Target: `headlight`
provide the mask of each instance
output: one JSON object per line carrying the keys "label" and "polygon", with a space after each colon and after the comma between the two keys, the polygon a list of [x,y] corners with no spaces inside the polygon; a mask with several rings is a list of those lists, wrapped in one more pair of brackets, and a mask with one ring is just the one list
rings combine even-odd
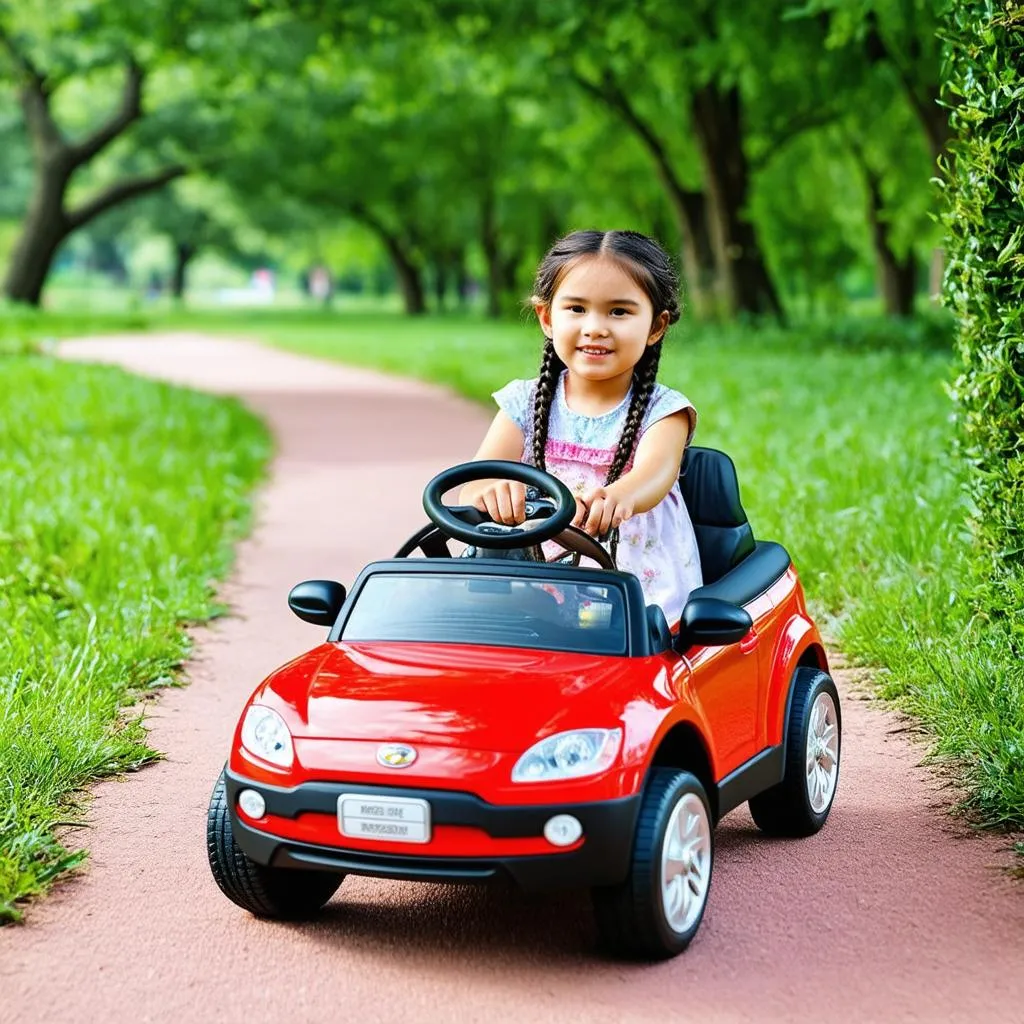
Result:
{"label": "headlight", "polygon": [[241,742],[247,750],[263,759],[283,767],[289,767],[294,761],[294,750],[291,736],[281,716],[271,708],[259,705],[252,705],[247,710],[241,733]]}
{"label": "headlight", "polygon": [[513,782],[555,781],[580,777],[599,773],[612,765],[618,753],[622,737],[622,730],[588,729],[570,731],[554,735],[534,745],[517,761],[511,776]]}

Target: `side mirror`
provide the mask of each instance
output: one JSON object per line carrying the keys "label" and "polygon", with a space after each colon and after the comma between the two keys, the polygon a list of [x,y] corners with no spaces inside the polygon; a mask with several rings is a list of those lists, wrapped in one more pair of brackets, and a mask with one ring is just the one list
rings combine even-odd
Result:
{"label": "side mirror", "polygon": [[301,619],[312,624],[331,627],[336,620],[346,597],[346,588],[338,582],[327,580],[311,580],[299,583],[292,588],[288,597],[288,604],[292,611]]}
{"label": "side mirror", "polygon": [[724,646],[738,643],[752,628],[752,619],[748,612],[741,607],[717,598],[696,598],[688,601],[683,610],[679,630],[674,646],[677,653],[683,653],[695,644],[706,646]]}

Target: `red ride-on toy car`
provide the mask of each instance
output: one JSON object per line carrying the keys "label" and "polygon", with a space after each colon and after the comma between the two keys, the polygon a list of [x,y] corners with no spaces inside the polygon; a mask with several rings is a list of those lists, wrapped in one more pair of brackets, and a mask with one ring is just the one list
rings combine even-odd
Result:
{"label": "red ride-on toy car", "polygon": [[[216,784],[208,813],[208,852],[214,878],[229,899],[260,917],[301,918],[318,912],[348,875],[471,883],[508,875],[525,889],[589,886],[602,939],[624,954],[654,959],[677,955],[693,939],[704,914],[713,868],[714,824],[745,800],[759,828],[773,835],[808,836],[823,827],[836,793],[840,750],[840,706],[822,644],[789,556],[779,544],[755,541],[741,506],[733,463],[719,451],[691,447],[683,465],[682,488],[697,534],[705,584],[691,595],[675,634],[658,606],[647,607],[637,578],[615,570],[601,545],[570,525],[576,503],[561,482],[533,467],[505,462],[472,462],[444,472],[428,484],[423,503],[432,522],[407,542],[394,559],[369,563],[349,591],[333,580],[301,583],[290,592],[289,605],[303,619],[331,629],[326,641],[273,673],[255,691],[241,714],[227,766]],[[443,506],[442,494],[473,479],[499,477],[529,484],[528,522],[519,528],[495,524],[473,508]],[[539,544],[557,538],[567,556],[546,563]],[[471,545],[457,558],[450,553],[451,538]],[[579,565],[580,554],[597,562],[598,568]]]}

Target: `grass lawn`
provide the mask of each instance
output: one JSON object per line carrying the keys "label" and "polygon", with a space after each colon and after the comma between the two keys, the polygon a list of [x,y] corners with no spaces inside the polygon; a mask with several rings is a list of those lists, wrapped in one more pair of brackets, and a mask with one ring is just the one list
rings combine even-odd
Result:
{"label": "grass lawn", "polygon": [[190,645],[181,624],[206,620],[219,613],[212,584],[231,564],[231,544],[249,520],[248,496],[269,455],[269,440],[261,423],[235,403],[139,380],[112,368],[80,366],[32,356],[0,356],[0,643],[0,923],[19,918],[15,901],[42,891],[56,875],[82,860],[83,852],[68,852],[55,837],[55,826],[81,817],[75,798],[91,780],[137,766],[158,755],[146,746],[141,713],[122,709],[152,689],[173,682]]}

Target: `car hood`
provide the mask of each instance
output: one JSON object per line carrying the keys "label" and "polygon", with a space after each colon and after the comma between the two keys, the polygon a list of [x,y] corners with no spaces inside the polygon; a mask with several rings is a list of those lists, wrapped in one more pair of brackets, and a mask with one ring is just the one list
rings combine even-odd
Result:
{"label": "car hood", "polygon": [[493,751],[519,750],[543,733],[578,727],[614,727],[626,700],[609,700],[608,686],[636,679],[645,659],[492,647],[382,642],[325,644],[273,674],[254,697],[258,702],[278,708],[296,737],[416,742]]}

